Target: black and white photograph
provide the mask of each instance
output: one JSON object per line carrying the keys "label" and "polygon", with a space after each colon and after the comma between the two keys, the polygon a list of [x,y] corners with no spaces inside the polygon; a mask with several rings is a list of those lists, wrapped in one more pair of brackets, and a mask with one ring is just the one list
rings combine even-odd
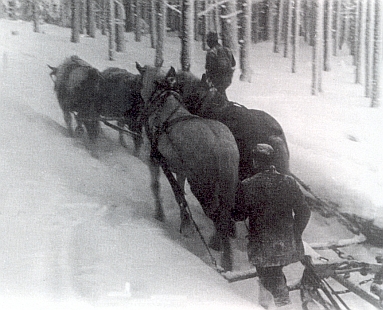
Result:
{"label": "black and white photograph", "polygon": [[382,98],[383,41],[382,0],[0,0],[0,165],[1,169],[0,236],[0,305],[3,310],[117,310],[122,309],[189,310],[374,310],[383,308],[383,106]]}

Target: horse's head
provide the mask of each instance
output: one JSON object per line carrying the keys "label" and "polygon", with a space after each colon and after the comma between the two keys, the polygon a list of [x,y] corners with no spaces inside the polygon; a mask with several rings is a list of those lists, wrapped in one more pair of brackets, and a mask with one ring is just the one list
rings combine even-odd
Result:
{"label": "horse's head", "polygon": [[166,74],[162,69],[158,67],[147,66],[142,66],[138,63],[136,63],[136,69],[140,72],[141,78],[141,95],[146,105],[149,105],[154,96],[161,94],[161,92],[173,90],[177,90],[177,82],[176,71],[172,66]]}

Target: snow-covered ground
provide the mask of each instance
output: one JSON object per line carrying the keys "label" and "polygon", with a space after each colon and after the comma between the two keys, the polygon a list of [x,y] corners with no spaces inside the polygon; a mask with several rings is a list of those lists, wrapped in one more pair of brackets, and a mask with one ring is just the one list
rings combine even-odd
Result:
{"label": "snow-covered ground", "polygon": [[[98,160],[90,156],[83,139],[69,139],[54,91],[47,64],[58,66],[65,57],[76,54],[99,69],[116,66],[135,72],[135,61],[145,64],[153,64],[154,52],[147,37],[136,43],[131,35],[127,34],[127,52],[116,55],[117,60],[111,63],[107,58],[108,49],[107,38],[98,34],[96,39],[82,37],[79,44],[69,43],[70,30],[50,25],[42,25],[42,33],[32,33],[32,24],[18,21],[0,20],[0,112],[1,130],[0,156],[1,177],[0,240],[2,247],[0,254],[0,303],[14,309],[59,309],[116,308],[203,309],[257,309],[257,285],[255,279],[229,284],[214,271],[210,257],[197,235],[187,239],[178,233],[179,212],[169,185],[162,178],[162,195],[167,219],[164,224],[153,220],[153,202],[150,190],[148,169],[141,160],[132,156],[133,145],[127,150],[119,146],[117,133],[106,127],[98,143]],[[370,101],[363,96],[363,86],[354,84],[352,60],[346,53],[332,59],[332,71],[323,73],[323,94],[311,97],[311,76],[310,49],[303,42],[297,74],[290,73],[291,60],[273,52],[269,42],[254,45],[252,55],[253,79],[251,84],[238,81],[239,69],[228,93],[229,98],[249,107],[264,110],[274,116],[285,130],[291,153],[291,170],[309,185],[318,196],[339,205],[342,211],[373,220],[376,225],[383,228],[383,143],[383,108],[369,108]],[[314,212],[303,238],[309,243],[352,238],[352,234],[333,219],[325,219]],[[164,67],[179,67],[180,46],[178,37],[167,37]],[[190,203],[194,218],[206,238],[212,233],[212,226],[189,191],[187,197]],[[235,270],[248,268],[243,227],[239,224],[239,238],[235,242]],[[353,256],[373,262],[374,253],[381,253],[382,249],[364,245],[352,247]],[[200,76],[204,70],[204,53],[196,43],[191,71]],[[369,309],[368,305],[350,297],[355,309]],[[287,270],[289,280],[299,277],[298,267]],[[292,294],[295,310],[300,296]],[[213,251],[218,263],[220,257]]]}

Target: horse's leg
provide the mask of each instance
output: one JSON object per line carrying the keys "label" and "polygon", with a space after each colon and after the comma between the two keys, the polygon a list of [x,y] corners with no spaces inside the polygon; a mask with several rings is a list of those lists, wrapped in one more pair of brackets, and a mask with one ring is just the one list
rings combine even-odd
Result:
{"label": "horse's leg", "polygon": [[149,166],[149,168],[151,176],[151,189],[154,197],[156,210],[155,213],[155,219],[156,219],[160,221],[164,221],[165,218],[161,202],[160,193],[160,167],[157,161],[152,157],[150,157]]}
{"label": "horse's leg", "polygon": [[72,126],[72,117],[70,111],[63,110],[64,121],[65,121],[68,131],[70,137],[74,137],[74,132]]}
{"label": "horse's leg", "polygon": [[[121,131],[119,131],[119,141],[121,145],[125,148],[127,148],[127,145],[124,138],[124,133]],[[126,122],[124,120],[120,120],[117,122],[117,126],[121,128],[123,128],[125,126]]]}

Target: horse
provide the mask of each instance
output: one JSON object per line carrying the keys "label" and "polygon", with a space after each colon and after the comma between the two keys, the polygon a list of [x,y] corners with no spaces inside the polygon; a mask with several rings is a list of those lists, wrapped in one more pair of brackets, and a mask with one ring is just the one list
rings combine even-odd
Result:
{"label": "horse", "polygon": [[[118,127],[123,128],[126,124],[132,133],[135,148],[134,155],[137,157],[143,141],[142,138],[142,129],[143,125],[140,120],[141,110],[144,104],[140,94],[141,88],[141,78],[140,74],[134,74],[127,71],[127,70],[114,67],[110,67],[101,72],[102,80],[100,84],[100,96],[99,113],[102,117],[114,120],[118,120]],[[122,146],[127,147],[123,132],[119,130],[119,139]]]}
{"label": "horse", "polygon": [[[126,124],[133,137],[135,147],[135,151],[134,155],[137,155],[142,144],[142,126],[139,121],[140,109],[144,104],[140,95],[141,85],[141,76],[138,74],[133,74],[124,69],[112,67],[100,72],[77,56],[72,56],[65,60],[63,64],[56,68],[48,65],[52,70],[50,74],[55,85],[54,88],[68,128],[70,136],[79,135],[83,132],[82,123],[86,127],[89,137],[92,142],[98,137],[100,130],[100,121],[104,121],[105,124],[119,130],[119,139],[121,144],[126,147],[122,129]],[[74,133],[71,124],[72,120],[71,114],[73,113],[78,124]],[[107,120],[118,120],[118,126],[111,125]]]}
{"label": "horse", "polygon": [[218,92],[210,80],[204,74],[200,80],[190,72],[178,71],[176,78],[176,87],[179,91],[182,97],[185,107],[193,114],[203,117],[217,120],[225,124],[232,132],[236,140],[240,154],[239,173],[239,179],[243,180],[259,172],[256,157],[253,164],[254,154],[251,153],[255,148],[257,144],[263,143],[271,145],[275,149],[275,154],[272,163],[280,173],[286,174],[290,174],[289,163],[289,150],[284,132],[277,120],[267,113],[261,110],[249,109],[242,105],[228,100]]}
{"label": "horse", "polygon": [[[57,67],[48,66],[51,70],[50,75],[54,83],[54,88],[60,107],[63,111],[64,119],[71,137],[82,134],[83,130],[82,124],[84,124],[90,140],[94,141],[98,135],[100,128],[97,118],[96,106],[98,99],[101,76],[100,72],[89,64],[74,54],[73,56],[65,59],[63,63]],[[77,123],[76,131],[73,131],[72,124],[72,114],[74,115]]]}
{"label": "horse", "polygon": [[[209,246],[216,246],[218,242],[222,251],[221,264],[224,270],[232,270],[232,251],[229,238],[235,236],[235,225],[231,218],[231,211],[235,202],[235,194],[238,183],[238,172],[239,154],[236,142],[232,134],[226,125],[214,120],[205,119],[192,114],[183,106],[180,96],[173,89],[176,73],[173,67],[166,73],[160,68],[135,64],[142,77],[142,86],[141,95],[145,103],[144,115],[145,123],[145,130],[151,144],[150,162],[149,166],[151,174],[151,186],[156,204],[156,218],[164,221],[164,215],[160,201],[159,192],[159,167],[161,166],[172,186],[175,196],[184,195],[183,191],[176,190],[167,170],[185,176],[189,183],[191,191],[200,203],[204,212],[213,222],[216,230],[210,242]],[[190,223],[190,216],[184,206],[179,203],[181,212],[181,226]],[[175,186],[179,188],[179,184]]]}

